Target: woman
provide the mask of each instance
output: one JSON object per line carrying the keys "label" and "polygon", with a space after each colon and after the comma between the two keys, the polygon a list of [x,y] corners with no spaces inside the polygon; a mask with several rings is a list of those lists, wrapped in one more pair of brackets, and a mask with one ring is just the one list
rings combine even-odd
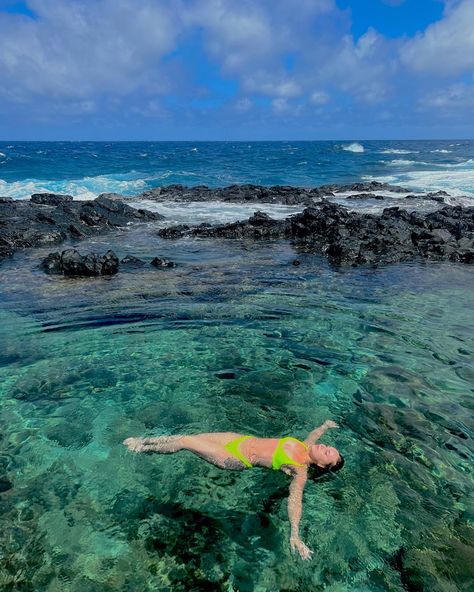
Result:
{"label": "woman", "polygon": [[299,524],[302,512],[302,504],[303,490],[308,477],[314,479],[327,472],[335,472],[342,468],[345,461],[336,448],[315,443],[325,432],[328,428],[337,428],[338,424],[328,419],[319,427],[313,430],[303,442],[291,437],[279,438],[261,438],[229,432],[176,436],[164,436],[153,438],[127,438],[123,443],[133,452],[175,453],[181,450],[188,450],[217,466],[224,469],[237,470],[259,466],[280,470],[293,477],[289,490],[288,513],[291,526],[290,544],[293,551],[297,550],[303,559],[309,559],[313,553],[299,537]]}

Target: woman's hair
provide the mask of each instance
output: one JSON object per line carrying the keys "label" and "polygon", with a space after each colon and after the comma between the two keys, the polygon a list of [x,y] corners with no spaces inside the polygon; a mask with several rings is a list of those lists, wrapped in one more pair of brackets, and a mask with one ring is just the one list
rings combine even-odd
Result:
{"label": "woman's hair", "polygon": [[308,470],[308,478],[315,480],[324,475],[328,473],[334,473],[340,470],[344,466],[345,460],[341,454],[339,460],[333,465],[325,467],[321,467],[317,465],[313,464],[309,465]]}

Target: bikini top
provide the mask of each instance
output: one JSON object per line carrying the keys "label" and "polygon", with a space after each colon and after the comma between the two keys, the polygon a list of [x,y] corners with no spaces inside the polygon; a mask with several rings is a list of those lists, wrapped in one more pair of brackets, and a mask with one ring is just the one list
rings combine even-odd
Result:
{"label": "bikini top", "polygon": [[298,442],[304,446],[307,451],[309,447],[303,442],[295,438],[291,437],[285,437],[280,439],[279,439],[272,458],[272,468],[275,470],[279,470],[282,465],[305,466],[302,464],[297,462],[287,455],[283,447],[286,441],[294,441]]}

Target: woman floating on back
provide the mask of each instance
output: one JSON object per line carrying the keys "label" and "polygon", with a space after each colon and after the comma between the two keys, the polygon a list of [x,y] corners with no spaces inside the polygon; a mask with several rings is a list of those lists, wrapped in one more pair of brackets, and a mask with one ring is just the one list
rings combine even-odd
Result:
{"label": "woman floating on back", "polygon": [[188,450],[220,468],[232,470],[241,470],[258,466],[280,470],[293,477],[289,490],[288,513],[291,526],[290,546],[292,550],[297,550],[303,559],[310,559],[312,552],[299,537],[299,524],[302,513],[302,504],[303,490],[308,477],[314,479],[328,472],[335,472],[341,469],[345,460],[335,447],[315,443],[325,432],[328,428],[338,428],[335,422],[328,420],[311,432],[303,442],[293,437],[275,438],[261,438],[229,432],[188,435],[163,436],[154,438],[128,438],[123,442],[132,452],[174,453],[183,450]]}

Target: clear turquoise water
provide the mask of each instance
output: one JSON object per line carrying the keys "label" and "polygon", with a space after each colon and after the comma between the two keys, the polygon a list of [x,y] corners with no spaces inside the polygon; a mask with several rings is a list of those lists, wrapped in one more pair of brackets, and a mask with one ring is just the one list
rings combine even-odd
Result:
{"label": "clear turquoise water", "polygon": [[[113,246],[119,255],[168,256],[180,264],[175,270],[144,269],[106,279],[71,280],[45,276],[35,268],[43,252],[22,253],[0,267],[0,420],[0,480],[12,486],[0,494],[0,590],[57,592],[189,590],[377,592],[402,591],[458,592],[472,590],[474,557],[472,515],[474,324],[472,312],[473,272],[467,265],[413,263],[379,269],[333,269],[314,255],[298,254],[301,266],[290,265],[296,254],[288,243],[260,244],[196,241],[163,242],[142,228],[80,244],[82,251]],[[229,430],[266,436],[292,435],[301,437],[328,417],[342,425],[323,440],[339,447],[347,460],[343,471],[306,488],[301,536],[315,552],[313,561],[305,563],[290,554],[286,508],[288,477],[263,470],[224,472],[187,453],[147,456],[129,454],[120,442],[127,436]],[[235,374],[234,380],[217,377],[222,371]]]}

